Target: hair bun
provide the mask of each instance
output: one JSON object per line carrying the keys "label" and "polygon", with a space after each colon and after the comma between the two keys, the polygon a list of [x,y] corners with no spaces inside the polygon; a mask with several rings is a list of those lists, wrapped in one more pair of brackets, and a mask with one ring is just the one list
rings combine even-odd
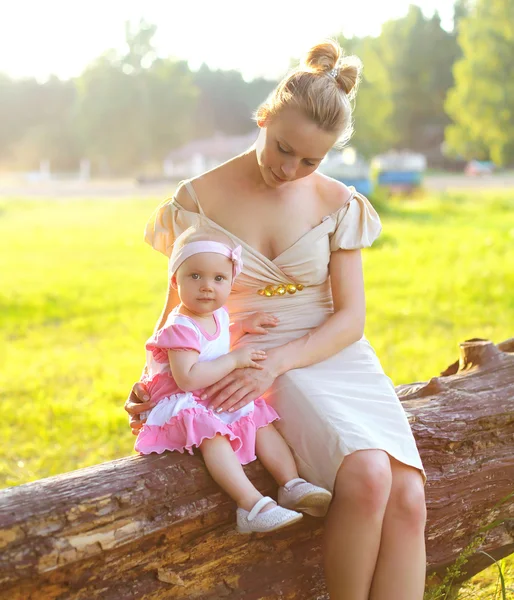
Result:
{"label": "hair bun", "polygon": [[342,53],[340,46],[334,40],[327,40],[312,47],[307,53],[303,61],[304,64],[307,69],[314,72],[328,72],[335,68],[338,61]]}
{"label": "hair bun", "polygon": [[338,85],[346,94],[355,94],[360,80],[360,76],[362,69],[362,62],[355,56],[343,57],[341,64],[336,67],[335,78]]}
{"label": "hair bun", "polygon": [[361,61],[355,56],[343,56],[343,51],[336,41],[329,39],[312,47],[307,53],[303,61],[303,65],[307,71],[315,73],[326,73],[333,76],[339,88],[347,94],[356,91],[356,87],[359,81],[362,68]]}

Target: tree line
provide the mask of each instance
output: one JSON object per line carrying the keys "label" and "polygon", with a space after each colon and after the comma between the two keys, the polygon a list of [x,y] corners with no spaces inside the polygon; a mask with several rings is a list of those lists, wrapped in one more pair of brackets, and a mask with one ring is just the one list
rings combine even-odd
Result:
{"label": "tree line", "polygon": [[[42,84],[33,79],[13,79],[0,74],[0,169],[35,169],[42,158],[49,160],[53,170],[76,170],[80,159],[88,157],[96,174],[128,174],[151,166],[158,168],[168,153],[188,141],[221,132],[231,135],[248,133],[254,126],[251,115],[277,82],[259,78],[247,83],[238,71],[212,70],[205,65],[193,72],[186,62],[156,56],[153,44],[157,26],[142,21],[136,26],[127,23],[125,52],[108,51],[89,64],[79,77],[65,81],[52,77]],[[453,28],[445,31],[437,13],[427,18],[418,6],[412,4],[404,17],[384,23],[379,37],[338,38],[346,53],[358,55],[364,63],[363,78],[355,106],[356,131],[351,144],[367,158],[392,148],[425,152],[430,164],[442,167],[454,158],[490,159],[502,166],[514,162],[514,39],[512,35],[514,0],[455,0]]]}

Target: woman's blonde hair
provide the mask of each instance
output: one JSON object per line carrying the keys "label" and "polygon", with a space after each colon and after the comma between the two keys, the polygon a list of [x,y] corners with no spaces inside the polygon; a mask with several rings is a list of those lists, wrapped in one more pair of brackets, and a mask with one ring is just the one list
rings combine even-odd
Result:
{"label": "woman's blonde hair", "polygon": [[310,119],[325,131],[341,133],[341,142],[347,142],[353,133],[352,112],[352,102],[356,93],[362,68],[361,60],[354,56],[345,56],[342,49],[336,41],[328,39],[310,49],[298,67],[285,76],[269,96],[265,102],[260,105],[255,114],[255,119],[259,121],[272,118],[286,107],[298,108]]}

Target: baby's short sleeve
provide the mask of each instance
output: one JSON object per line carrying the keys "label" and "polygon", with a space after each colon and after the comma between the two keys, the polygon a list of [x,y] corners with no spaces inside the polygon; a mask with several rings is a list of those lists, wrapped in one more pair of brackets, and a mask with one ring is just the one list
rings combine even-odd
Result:
{"label": "baby's short sleeve", "polygon": [[382,228],[378,214],[366,197],[355,191],[349,202],[334,214],[335,224],[334,232],[330,236],[330,250],[335,251],[339,249],[358,249],[371,246],[374,241],[378,238]]}
{"label": "baby's short sleeve", "polygon": [[154,358],[157,362],[168,363],[168,350],[193,350],[199,353],[201,352],[200,334],[194,328],[186,325],[173,323],[165,326],[157,331],[146,343],[146,349],[152,352]]}

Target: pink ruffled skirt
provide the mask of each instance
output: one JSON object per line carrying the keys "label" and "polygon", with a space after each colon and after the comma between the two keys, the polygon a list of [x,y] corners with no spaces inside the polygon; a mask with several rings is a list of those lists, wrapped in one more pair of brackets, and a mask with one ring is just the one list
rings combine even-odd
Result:
{"label": "pink ruffled skirt", "polygon": [[280,418],[275,410],[261,398],[232,413],[223,412],[219,414],[207,409],[208,401],[203,402],[191,392],[184,392],[163,398],[150,412],[146,422],[138,434],[135,444],[135,450],[142,454],[161,453],[166,450],[193,453],[193,447],[199,447],[204,439],[210,439],[219,434],[226,436],[241,464],[247,464],[256,459],[255,450],[256,430]]}

